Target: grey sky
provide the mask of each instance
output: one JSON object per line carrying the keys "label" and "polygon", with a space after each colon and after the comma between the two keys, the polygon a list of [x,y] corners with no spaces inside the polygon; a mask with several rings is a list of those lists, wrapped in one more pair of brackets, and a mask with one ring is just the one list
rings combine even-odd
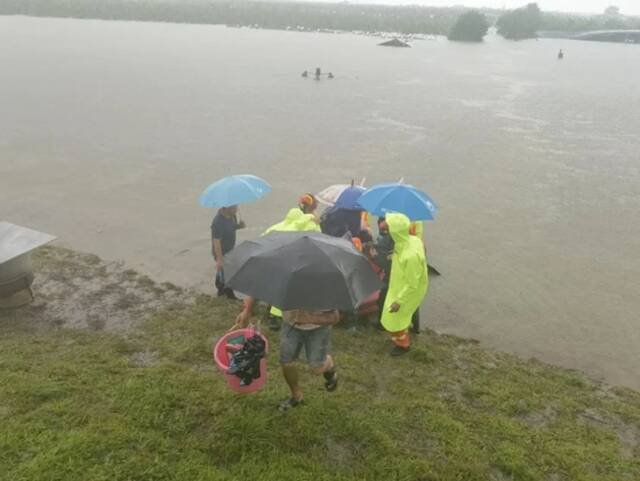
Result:
{"label": "grey sky", "polygon": [[[545,10],[575,12],[596,13],[602,13],[607,6],[611,5],[615,5],[619,7],[623,13],[631,15],[640,15],[640,0],[536,0],[540,7]],[[515,8],[525,5],[534,0],[351,0],[350,3],[371,3],[400,5],[405,4],[417,4],[435,6],[441,6],[462,5],[474,7],[480,7],[482,6],[498,8]],[[322,0],[325,1],[345,1],[343,0]]]}

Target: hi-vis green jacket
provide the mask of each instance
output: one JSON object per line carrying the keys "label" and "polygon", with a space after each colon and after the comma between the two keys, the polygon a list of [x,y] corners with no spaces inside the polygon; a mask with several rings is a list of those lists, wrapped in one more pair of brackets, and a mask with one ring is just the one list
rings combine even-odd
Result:
{"label": "hi-vis green jacket", "polygon": [[[428,290],[428,278],[426,258],[423,243],[418,237],[409,235],[410,219],[403,214],[391,213],[386,216],[386,222],[389,228],[389,232],[394,242],[394,250],[392,255],[391,270],[389,282],[389,286],[381,319],[382,326],[389,332],[397,332],[405,330],[410,326],[413,313],[419,308]],[[392,313],[388,310],[394,302],[400,305],[399,312]]]}
{"label": "hi-vis green jacket", "polygon": [[266,230],[265,234],[275,231],[277,232],[300,231],[309,231],[320,232],[320,226],[315,221],[313,214],[304,214],[298,207],[290,209],[285,218],[282,222],[273,225]]}

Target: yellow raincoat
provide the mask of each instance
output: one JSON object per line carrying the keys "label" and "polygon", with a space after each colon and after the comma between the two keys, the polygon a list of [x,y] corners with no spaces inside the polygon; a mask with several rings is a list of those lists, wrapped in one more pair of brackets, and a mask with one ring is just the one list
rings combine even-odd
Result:
{"label": "yellow raincoat", "polygon": [[[265,231],[265,235],[271,232],[280,232],[301,231],[299,232],[311,231],[320,232],[320,227],[317,223],[313,214],[304,214],[298,207],[290,209],[285,218],[282,222],[273,225]],[[273,306],[270,311],[270,314],[277,317],[282,317],[282,311]]]}
{"label": "yellow raincoat", "polygon": [[310,231],[320,232],[320,227],[316,222],[313,214],[305,214],[298,208],[291,208],[283,221],[273,225],[266,230],[264,234],[267,234],[271,232]]}
{"label": "yellow raincoat", "polygon": [[[391,213],[386,216],[386,221],[391,236],[394,241],[389,286],[381,319],[382,326],[389,332],[399,332],[408,328],[411,324],[412,315],[420,306],[428,290],[428,278],[426,258],[423,243],[418,237],[409,234],[410,220],[403,214]],[[392,313],[388,310],[395,301],[401,306],[397,313]]]}

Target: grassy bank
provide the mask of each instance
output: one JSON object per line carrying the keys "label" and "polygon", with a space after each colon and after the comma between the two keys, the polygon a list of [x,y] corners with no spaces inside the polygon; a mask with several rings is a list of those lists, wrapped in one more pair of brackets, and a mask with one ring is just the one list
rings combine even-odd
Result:
{"label": "grassy bank", "polygon": [[[387,336],[371,329],[356,333],[334,330],[334,347],[342,379],[337,393],[325,393],[318,378],[303,376],[307,404],[288,413],[278,413],[274,406],[288,394],[277,368],[278,337],[271,334],[270,379],[263,391],[242,398],[231,393],[211,361],[210,345],[230,324],[238,305],[199,295],[194,300],[150,307],[151,317],[140,314],[126,330],[70,329],[63,322],[47,323],[47,314],[57,300],[53,297],[21,311],[0,311],[0,479],[5,480],[312,480],[335,479],[382,480],[640,480],[640,393],[599,385],[580,374],[484,349],[474,342],[428,333],[421,335],[412,352],[402,360],[387,357]],[[49,253],[37,259],[42,278],[54,271],[100,269],[100,264],[85,265],[84,257],[59,256]],[[145,278],[140,288],[162,290]]]}

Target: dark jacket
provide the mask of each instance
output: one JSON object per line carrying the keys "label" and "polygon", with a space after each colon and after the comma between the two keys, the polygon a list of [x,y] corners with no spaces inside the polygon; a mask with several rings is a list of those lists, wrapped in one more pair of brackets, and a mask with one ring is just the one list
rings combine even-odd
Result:
{"label": "dark jacket", "polygon": [[343,237],[348,231],[352,237],[358,237],[361,229],[361,211],[347,210],[334,207],[331,207],[324,212],[321,219],[321,226],[322,232],[328,235],[336,237]]}
{"label": "dark jacket", "polygon": [[391,267],[391,260],[390,258],[393,252],[394,246],[394,241],[388,233],[380,233],[377,238],[374,247],[377,254],[373,259],[374,263],[380,267],[385,275],[383,281],[387,284]]}

